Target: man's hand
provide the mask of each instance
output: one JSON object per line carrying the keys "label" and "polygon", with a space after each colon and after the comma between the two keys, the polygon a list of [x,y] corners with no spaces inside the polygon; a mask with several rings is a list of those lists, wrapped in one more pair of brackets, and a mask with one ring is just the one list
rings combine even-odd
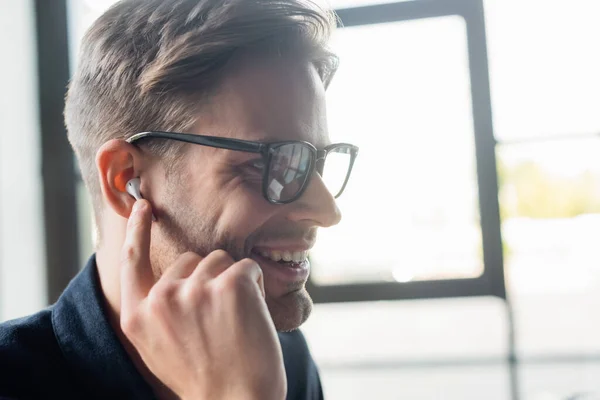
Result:
{"label": "man's hand", "polygon": [[265,302],[262,271],[253,260],[247,259],[236,262],[223,250],[213,251],[205,259],[194,253],[186,253],[180,256],[155,284],[149,258],[151,217],[151,206],[146,200],[138,200],[135,205],[128,223],[121,264],[121,328],[153,374],[182,399],[240,399],[281,400],[285,398],[286,380],[280,344]]}

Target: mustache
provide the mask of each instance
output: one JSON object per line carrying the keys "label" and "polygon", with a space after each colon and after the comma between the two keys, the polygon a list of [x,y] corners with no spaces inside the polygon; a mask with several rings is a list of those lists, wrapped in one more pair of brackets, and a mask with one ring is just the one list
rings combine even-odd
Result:
{"label": "mustache", "polygon": [[309,243],[314,243],[317,236],[317,227],[309,228],[309,229],[298,227],[286,226],[288,227],[280,227],[275,230],[268,230],[257,232],[249,237],[246,241],[244,248],[245,254],[250,254],[251,250],[256,244],[266,242],[278,240],[301,241],[305,241]]}

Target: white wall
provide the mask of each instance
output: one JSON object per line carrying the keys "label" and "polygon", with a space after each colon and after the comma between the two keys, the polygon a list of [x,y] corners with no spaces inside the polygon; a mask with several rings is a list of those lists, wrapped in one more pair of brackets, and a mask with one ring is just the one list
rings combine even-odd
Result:
{"label": "white wall", "polygon": [[0,0],[0,230],[0,322],[35,312],[44,306],[46,301],[45,272],[45,260],[41,165],[37,89],[35,19],[33,0]]}

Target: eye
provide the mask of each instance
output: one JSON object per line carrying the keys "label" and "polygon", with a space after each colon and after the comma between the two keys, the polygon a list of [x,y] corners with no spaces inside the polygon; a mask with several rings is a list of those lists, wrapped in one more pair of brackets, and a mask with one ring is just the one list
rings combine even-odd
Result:
{"label": "eye", "polygon": [[255,159],[247,162],[243,164],[244,169],[250,173],[261,173],[263,172],[265,167],[265,163],[263,159]]}
{"label": "eye", "polygon": [[263,159],[257,159],[249,162],[249,166],[260,171],[263,171],[265,167],[265,164]]}

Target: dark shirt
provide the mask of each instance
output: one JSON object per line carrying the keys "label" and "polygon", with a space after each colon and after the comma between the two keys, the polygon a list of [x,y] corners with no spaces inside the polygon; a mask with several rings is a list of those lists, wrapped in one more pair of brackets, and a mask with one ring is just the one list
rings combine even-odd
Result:
{"label": "dark shirt", "polygon": [[[34,315],[0,324],[0,399],[129,399],[152,399],[156,398],[150,387],[138,372],[109,324],[99,281],[94,255],[82,271],[75,277],[55,304]],[[323,398],[318,372],[300,330],[288,333],[280,333],[279,337],[283,352],[288,385],[287,400],[314,400]]]}

